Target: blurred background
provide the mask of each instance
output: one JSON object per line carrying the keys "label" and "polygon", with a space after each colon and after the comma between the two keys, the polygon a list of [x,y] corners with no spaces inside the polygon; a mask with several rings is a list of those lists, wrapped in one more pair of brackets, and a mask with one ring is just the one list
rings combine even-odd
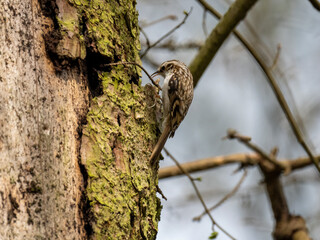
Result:
{"label": "blurred background", "polygon": [[[307,155],[298,143],[265,77],[253,58],[235,37],[229,36],[200,80],[196,88],[193,102],[186,118],[177,131],[174,138],[168,140],[166,147],[181,163],[204,158],[235,153],[248,153],[252,152],[236,141],[222,140],[229,128],[236,129],[239,133],[252,137],[252,141],[267,152],[275,147],[279,148],[279,158],[291,159]],[[314,9],[308,0],[260,0],[250,11],[245,20],[237,28],[240,32],[255,48],[270,67],[286,98],[315,155],[319,154],[320,146],[320,72],[320,12]],[[191,62],[198,50],[197,46],[201,45],[218,22],[209,12],[204,16],[203,7],[195,0],[138,0],[138,8],[140,25],[152,44],[180,22],[185,16],[183,11],[192,11],[185,24],[147,53],[143,58],[143,64],[151,74],[164,60],[179,59],[187,64]],[[262,176],[256,167],[250,167],[248,174],[236,195],[212,212],[214,219],[225,229],[238,240],[264,240],[271,239],[274,225],[273,215],[268,198],[261,183]],[[203,208],[188,179],[183,176],[159,180],[159,185],[168,200],[162,200],[163,207],[157,240],[182,240],[207,239],[211,233],[211,222],[206,215],[200,222],[193,222],[192,218],[200,214]],[[291,214],[301,215],[306,221],[312,239],[320,239],[320,189],[319,176],[314,167],[311,166],[294,172],[288,176],[282,178]],[[195,173],[191,176],[203,178],[197,184],[208,206],[212,206],[232,190],[242,176],[242,171],[234,173],[238,165],[233,165]],[[223,15],[232,2],[225,0],[208,0],[208,2]],[[161,167],[175,164],[164,154],[165,158],[161,163]],[[142,53],[146,48],[146,37],[141,33]],[[218,239],[230,239],[216,228],[219,233]],[[143,84],[148,83],[147,77],[143,76]],[[156,23],[153,22],[169,16],[171,17]]]}

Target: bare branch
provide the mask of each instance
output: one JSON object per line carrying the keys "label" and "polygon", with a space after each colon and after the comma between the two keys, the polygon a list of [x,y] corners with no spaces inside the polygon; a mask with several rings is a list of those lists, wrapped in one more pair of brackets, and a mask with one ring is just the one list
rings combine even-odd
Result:
{"label": "bare branch", "polygon": [[251,138],[246,136],[243,136],[239,134],[234,130],[228,130],[227,132],[227,136],[224,138],[231,139],[237,139],[237,140],[245,145],[252,150],[259,154],[260,156],[268,161],[280,169],[285,169],[289,167],[285,165],[285,164],[276,160],[273,156],[266,153],[256,145],[250,142],[251,140]]}
{"label": "bare branch", "polygon": [[[191,173],[206,170],[223,166],[231,164],[250,165],[255,165],[259,162],[260,156],[256,154],[247,154],[239,153],[237,154],[233,154],[225,156],[219,156],[208,158],[198,160],[181,164],[184,169],[188,172]],[[159,179],[162,179],[170,177],[179,176],[183,174],[179,168],[175,166],[168,167],[164,167],[159,170]]]}
{"label": "bare branch", "polygon": [[270,68],[270,71],[272,71],[277,64],[280,54],[281,50],[281,45],[279,44],[278,43],[276,55]]}
{"label": "bare branch", "polygon": [[[167,41],[157,45],[152,48],[161,49],[167,49],[172,51],[176,50],[189,49],[199,49],[203,44],[202,42],[194,41],[190,41],[182,43],[177,43],[172,39],[168,40]],[[145,44],[148,46],[148,43]]]}
{"label": "bare branch", "polygon": [[[256,165],[263,160],[259,154],[253,153],[238,153],[224,156],[220,156],[202,159],[194,161],[181,164],[181,165],[187,172],[191,173],[220,167],[232,164],[238,164],[242,166],[252,166]],[[287,159],[280,159],[279,161],[283,162],[286,165],[290,165],[291,171],[303,168],[311,165],[312,163],[309,157],[301,157],[303,158],[291,159],[293,160]],[[177,176],[184,175],[178,167],[174,166],[164,167],[159,170],[159,179],[162,179]],[[320,154],[315,158],[320,159]]]}
{"label": "bare branch", "polygon": [[[227,200],[233,196],[238,190],[243,182],[247,175],[247,169],[244,169],[244,171],[243,175],[237,184],[232,190],[231,192],[230,192],[221,199],[220,201],[210,208],[209,207],[209,211],[212,211],[221,205]],[[202,217],[207,213],[205,211],[198,216],[193,218],[194,221],[200,221]]]}
{"label": "bare branch", "polygon": [[142,27],[138,27],[140,28],[140,32],[142,33],[146,40],[147,47],[150,48],[150,41],[146,33],[143,29]]}
{"label": "bare branch", "polygon": [[228,36],[239,22],[243,19],[249,10],[258,0],[235,0],[223,17],[212,31],[199,51],[189,66],[190,71],[193,75],[194,85],[196,85],[200,78],[219,49]]}
{"label": "bare branch", "polygon": [[316,10],[320,11],[320,2],[319,4],[318,0],[309,0],[310,2]]}
{"label": "bare branch", "polygon": [[206,38],[208,34],[206,23],[207,10],[205,9],[204,9],[202,21],[202,25],[203,31],[205,35]]}
{"label": "bare branch", "polygon": [[162,17],[158,19],[148,23],[143,23],[142,21],[141,26],[141,27],[145,28],[153,25],[166,20],[177,20],[177,16],[175,15],[169,15]]}
{"label": "bare branch", "polygon": [[141,55],[140,57],[141,59],[146,55],[149,50],[158,44],[164,39],[166,38],[179,28],[184,24],[188,17],[191,13],[192,11],[192,7],[189,12],[184,12],[185,16],[181,23],[180,23],[164,35],[154,43],[152,44],[148,47],[147,48]]}
{"label": "bare branch", "polygon": [[[233,30],[235,35],[243,44],[249,51],[256,60],[260,66],[267,77],[267,79],[286,117],[298,141],[309,157],[317,169],[320,174],[320,168],[319,161],[315,158],[306,142],[302,133],[294,117],[282,92],[275,79],[269,70],[269,68],[260,57],[253,47],[235,30]],[[203,0],[198,0],[205,8],[218,18],[221,18],[221,15],[212,7]]]}
{"label": "bare branch", "polygon": [[150,57],[148,56],[150,55],[146,55],[143,61],[152,67],[156,69],[160,66],[161,62],[158,62]]}
{"label": "bare branch", "polygon": [[225,230],[218,224],[216,222],[213,218],[205,203],[201,194],[194,181],[195,181],[195,179],[191,177],[191,176],[181,165],[174,157],[165,147],[164,149],[165,153],[174,161],[176,165],[180,170],[182,172],[187,176],[191,183],[197,195],[205,210],[212,222],[213,226],[215,225],[224,233],[231,239],[235,240],[235,238],[233,237]]}
{"label": "bare branch", "polygon": [[275,229],[273,233],[274,239],[303,239],[310,240],[305,222],[302,217],[298,216],[291,215],[288,206],[286,198],[284,193],[282,184],[280,180],[280,172],[274,171],[268,171],[263,164],[259,164],[260,168],[264,176],[264,181],[271,206],[273,211],[274,217],[276,221],[276,225]]}

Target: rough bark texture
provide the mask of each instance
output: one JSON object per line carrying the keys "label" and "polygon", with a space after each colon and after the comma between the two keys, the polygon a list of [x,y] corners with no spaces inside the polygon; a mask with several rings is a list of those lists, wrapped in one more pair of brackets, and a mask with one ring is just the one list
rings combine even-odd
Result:
{"label": "rough bark texture", "polygon": [[[139,78],[140,70],[134,66],[115,66],[99,70],[97,76],[98,82],[102,83],[100,88],[101,94],[92,100],[87,119],[88,122],[83,131],[81,154],[82,161],[88,173],[87,193],[91,208],[92,239],[155,239],[160,211],[160,202],[156,196],[157,186],[157,166],[152,166],[147,161],[155,141],[154,136],[155,125],[154,116],[150,110],[150,106],[154,104],[155,93],[153,87],[141,88]],[[88,58],[97,69],[103,62],[127,61],[139,61],[138,51],[140,46],[137,14],[134,1],[94,1],[83,7],[87,21],[86,30],[91,43]]]}
{"label": "rough bark texture", "polygon": [[0,4],[0,137],[0,235],[5,239],[155,239],[160,209],[160,200],[156,197],[157,175],[157,166],[150,166],[147,160],[155,140],[156,123],[150,107],[154,102],[154,89],[151,87],[141,88],[139,78],[140,70],[132,66],[101,67],[103,63],[122,61],[138,61],[139,39],[135,1],[66,0],[20,1],[3,0]]}
{"label": "rough bark texture", "polygon": [[43,15],[37,1],[20,1],[2,0],[0,4],[0,104],[0,210],[0,229],[1,239],[67,239],[80,239],[86,235],[83,225],[81,208],[79,208],[83,178],[78,164],[80,151],[79,136],[80,120],[84,118],[88,108],[88,95],[87,80],[82,74],[78,66],[69,66],[68,69],[63,69],[58,73],[50,60],[46,57],[46,49],[42,34],[50,31],[53,26],[51,19]]}

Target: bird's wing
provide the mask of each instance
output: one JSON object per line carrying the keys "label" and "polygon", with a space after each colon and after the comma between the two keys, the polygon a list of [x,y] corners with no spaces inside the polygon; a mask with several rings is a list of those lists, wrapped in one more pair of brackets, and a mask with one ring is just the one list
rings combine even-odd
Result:
{"label": "bird's wing", "polygon": [[170,137],[173,137],[176,129],[177,129],[183,119],[184,114],[183,113],[181,90],[181,88],[178,74],[173,74],[171,78],[169,79],[168,84],[168,94],[170,106],[170,119],[169,119],[171,127],[171,132]]}

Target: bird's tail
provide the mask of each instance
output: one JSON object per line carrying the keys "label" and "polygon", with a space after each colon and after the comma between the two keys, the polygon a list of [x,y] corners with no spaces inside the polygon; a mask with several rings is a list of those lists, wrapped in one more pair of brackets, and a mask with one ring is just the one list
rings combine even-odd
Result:
{"label": "bird's tail", "polygon": [[168,123],[161,135],[157,143],[154,148],[150,158],[149,161],[153,164],[158,157],[159,157],[160,153],[164,146],[168,138],[171,131],[170,130],[170,126]]}

